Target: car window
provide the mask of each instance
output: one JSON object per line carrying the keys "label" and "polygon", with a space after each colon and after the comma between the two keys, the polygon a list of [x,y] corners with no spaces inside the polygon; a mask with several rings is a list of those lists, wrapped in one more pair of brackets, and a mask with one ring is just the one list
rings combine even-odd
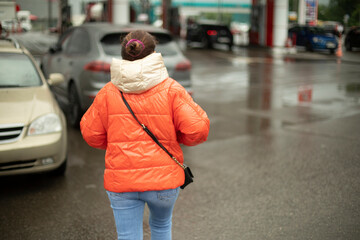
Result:
{"label": "car window", "polygon": [[[161,33],[153,33],[151,34],[155,37],[157,41],[157,45],[155,51],[160,53],[164,56],[172,56],[178,54],[180,50],[179,49],[176,43],[171,36],[172,35]],[[107,55],[116,56],[120,56],[121,54],[121,39],[126,36],[127,33],[123,32],[121,33],[113,33],[105,35],[100,41],[102,47],[104,51]]]}
{"label": "car window", "polygon": [[171,36],[172,35],[161,33],[152,33],[152,34],[156,39],[158,42],[158,44],[163,44],[168,43],[174,40],[173,39]]}
{"label": "car window", "polygon": [[161,43],[158,43],[155,49],[155,51],[161,53],[163,57],[164,56],[174,56],[180,53],[180,49],[176,43],[177,42],[172,41],[172,42],[165,43],[159,44]]}
{"label": "car window", "polygon": [[116,56],[122,55],[121,54],[121,40],[125,37],[127,33],[122,33],[113,33],[105,35],[100,41],[102,47],[104,51],[107,55]]}
{"label": "car window", "polygon": [[66,53],[71,54],[84,54],[89,52],[90,50],[90,43],[89,41],[90,37],[89,35],[85,30],[81,29],[76,29],[72,35],[70,39],[70,43],[68,47],[66,49]]}
{"label": "car window", "polygon": [[23,54],[11,53],[0,53],[0,87],[25,87],[38,86],[42,85],[41,79],[33,63],[28,56]]}
{"label": "car window", "polygon": [[229,28],[227,26],[217,25],[201,25],[203,29],[210,30],[223,31],[230,32]]}
{"label": "car window", "polygon": [[312,33],[317,34],[325,34],[326,33],[324,29],[322,28],[315,27],[311,27],[310,29],[309,27],[309,31]]}
{"label": "car window", "polygon": [[67,48],[70,38],[71,34],[73,33],[73,29],[70,30],[61,35],[59,39],[58,44],[59,45],[61,46],[61,49],[65,50]]}

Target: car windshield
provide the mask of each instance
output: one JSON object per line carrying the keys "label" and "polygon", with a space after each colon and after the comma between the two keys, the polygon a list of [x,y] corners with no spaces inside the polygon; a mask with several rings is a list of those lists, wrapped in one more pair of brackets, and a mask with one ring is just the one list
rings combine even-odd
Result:
{"label": "car windshield", "polygon": [[[151,34],[155,37],[158,42],[155,51],[161,53],[163,57],[177,55],[180,51],[175,41],[174,42],[172,38],[170,35],[162,33],[153,33]],[[128,33],[114,33],[106,35],[100,41],[103,49],[106,54],[112,56],[120,56],[121,54],[121,50],[120,39],[122,39]]]}
{"label": "car windshield", "polygon": [[309,27],[309,31],[312,33],[317,34],[326,34],[326,31],[322,28],[316,27],[312,27],[310,29]]}
{"label": "car windshield", "polygon": [[42,83],[39,75],[35,67],[29,57],[23,54],[11,53],[0,53],[0,88],[15,87],[21,87],[40,86]]}

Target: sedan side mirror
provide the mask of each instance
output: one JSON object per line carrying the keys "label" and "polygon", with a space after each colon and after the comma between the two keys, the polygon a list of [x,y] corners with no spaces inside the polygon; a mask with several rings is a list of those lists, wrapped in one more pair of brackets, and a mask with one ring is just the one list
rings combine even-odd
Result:
{"label": "sedan side mirror", "polygon": [[48,80],[47,80],[49,85],[52,86],[58,85],[64,82],[65,82],[65,78],[64,78],[63,74],[57,73],[53,73],[51,74],[50,75]]}

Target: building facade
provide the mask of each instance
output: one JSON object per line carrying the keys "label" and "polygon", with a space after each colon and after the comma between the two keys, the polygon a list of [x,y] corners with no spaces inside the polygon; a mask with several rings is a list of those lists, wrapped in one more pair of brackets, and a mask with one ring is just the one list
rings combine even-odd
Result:
{"label": "building facade", "polygon": [[[89,19],[90,6],[97,4],[103,4],[103,15],[101,20],[116,23],[125,24],[131,22],[142,22],[152,24],[157,21],[162,21],[164,18],[164,14],[167,14],[171,23],[181,29],[186,27],[187,18],[202,19],[209,19],[216,20],[229,25],[233,22],[237,22],[250,25],[249,40],[251,44],[271,47],[284,46],[287,38],[288,18],[288,10],[289,0],[16,0],[16,3],[20,5],[21,9],[30,11],[40,19],[49,19],[48,24],[52,21],[56,21],[59,17],[64,18],[64,15],[71,19],[72,25],[77,25]],[[169,4],[167,13],[164,9],[165,4]],[[63,2],[66,2],[67,8],[64,10]],[[300,2],[311,1],[309,0],[298,0]],[[59,21],[54,25],[59,27]],[[316,2],[319,0],[311,0]]]}

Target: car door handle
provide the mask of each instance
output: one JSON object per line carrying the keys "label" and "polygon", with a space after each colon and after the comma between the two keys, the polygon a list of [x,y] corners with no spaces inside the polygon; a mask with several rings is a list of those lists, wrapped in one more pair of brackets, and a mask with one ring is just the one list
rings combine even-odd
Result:
{"label": "car door handle", "polygon": [[69,64],[71,67],[73,65],[73,61],[70,61]]}

